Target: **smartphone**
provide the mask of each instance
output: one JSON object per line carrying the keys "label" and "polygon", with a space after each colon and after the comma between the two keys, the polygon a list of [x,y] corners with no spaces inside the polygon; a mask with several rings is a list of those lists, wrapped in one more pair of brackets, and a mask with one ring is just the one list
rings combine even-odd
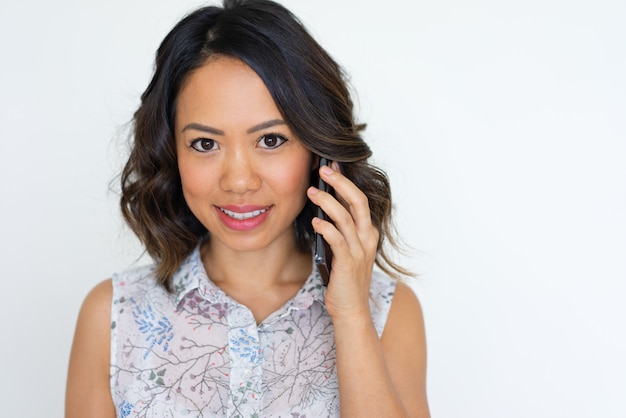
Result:
{"label": "smartphone", "polygon": [[[327,286],[329,282],[332,260],[332,252],[329,245],[320,234],[315,233],[315,239],[314,260],[320,273],[324,285]],[[329,192],[329,186],[320,177],[317,188],[326,192]],[[316,216],[320,219],[324,220],[328,220],[328,218],[324,211],[319,207],[317,207],[317,212]],[[328,159],[321,157],[320,160],[320,167],[324,165],[330,165],[330,161]]]}

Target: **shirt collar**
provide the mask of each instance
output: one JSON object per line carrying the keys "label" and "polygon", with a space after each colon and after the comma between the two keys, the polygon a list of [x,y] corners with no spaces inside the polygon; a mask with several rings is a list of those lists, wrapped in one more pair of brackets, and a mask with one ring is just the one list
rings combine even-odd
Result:
{"label": "shirt collar", "polygon": [[326,288],[324,285],[320,274],[315,264],[313,262],[312,272],[309,276],[300,290],[296,295],[285,304],[282,308],[270,315],[262,322],[261,327],[269,326],[284,317],[288,315],[295,310],[307,309],[315,302],[319,302],[323,307]]}
{"label": "shirt collar", "polygon": [[[192,252],[181,264],[172,278],[176,306],[179,307],[180,303],[188,293],[197,290],[203,298],[212,303],[221,303],[232,300],[222,290],[209,279],[201,259],[200,252],[200,242]],[[315,301],[321,302],[323,305],[326,289],[316,266],[313,262],[312,272],[309,276],[300,290],[285,306],[288,310],[297,309],[306,309]]]}

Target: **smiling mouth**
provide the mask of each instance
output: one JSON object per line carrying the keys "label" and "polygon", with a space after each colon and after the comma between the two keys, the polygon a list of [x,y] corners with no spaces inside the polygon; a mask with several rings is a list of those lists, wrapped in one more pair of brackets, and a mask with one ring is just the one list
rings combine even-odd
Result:
{"label": "smiling mouth", "polygon": [[268,210],[267,208],[253,211],[249,212],[234,212],[223,208],[219,208],[220,212],[221,211],[228,216],[234,219],[239,220],[244,220],[256,217],[264,213]]}

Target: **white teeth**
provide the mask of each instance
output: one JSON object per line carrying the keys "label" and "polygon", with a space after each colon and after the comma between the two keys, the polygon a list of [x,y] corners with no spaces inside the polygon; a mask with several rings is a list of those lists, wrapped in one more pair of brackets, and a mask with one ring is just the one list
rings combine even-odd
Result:
{"label": "white teeth", "polygon": [[231,211],[221,208],[220,209],[221,211],[230,217],[231,217],[238,220],[243,220],[252,218],[257,216],[267,211],[267,209],[263,209],[250,212],[240,213]]}

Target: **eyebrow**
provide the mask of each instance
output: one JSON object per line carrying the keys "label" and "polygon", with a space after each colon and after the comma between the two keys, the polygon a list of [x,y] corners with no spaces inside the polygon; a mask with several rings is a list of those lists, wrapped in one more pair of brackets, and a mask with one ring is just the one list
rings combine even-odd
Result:
{"label": "eyebrow", "polygon": [[189,130],[195,130],[222,136],[224,135],[224,131],[208,126],[197,123],[188,123],[181,131],[181,133],[186,131]]}
{"label": "eyebrow", "polygon": [[[212,134],[221,136],[226,135],[224,131],[213,127],[197,123],[190,123],[185,126],[180,132],[184,132],[191,129]],[[275,126],[280,125],[285,125],[286,123],[281,119],[275,119],[266,121],[256,125],[250,128],[245,132],[249,134],[252,133]]]}

